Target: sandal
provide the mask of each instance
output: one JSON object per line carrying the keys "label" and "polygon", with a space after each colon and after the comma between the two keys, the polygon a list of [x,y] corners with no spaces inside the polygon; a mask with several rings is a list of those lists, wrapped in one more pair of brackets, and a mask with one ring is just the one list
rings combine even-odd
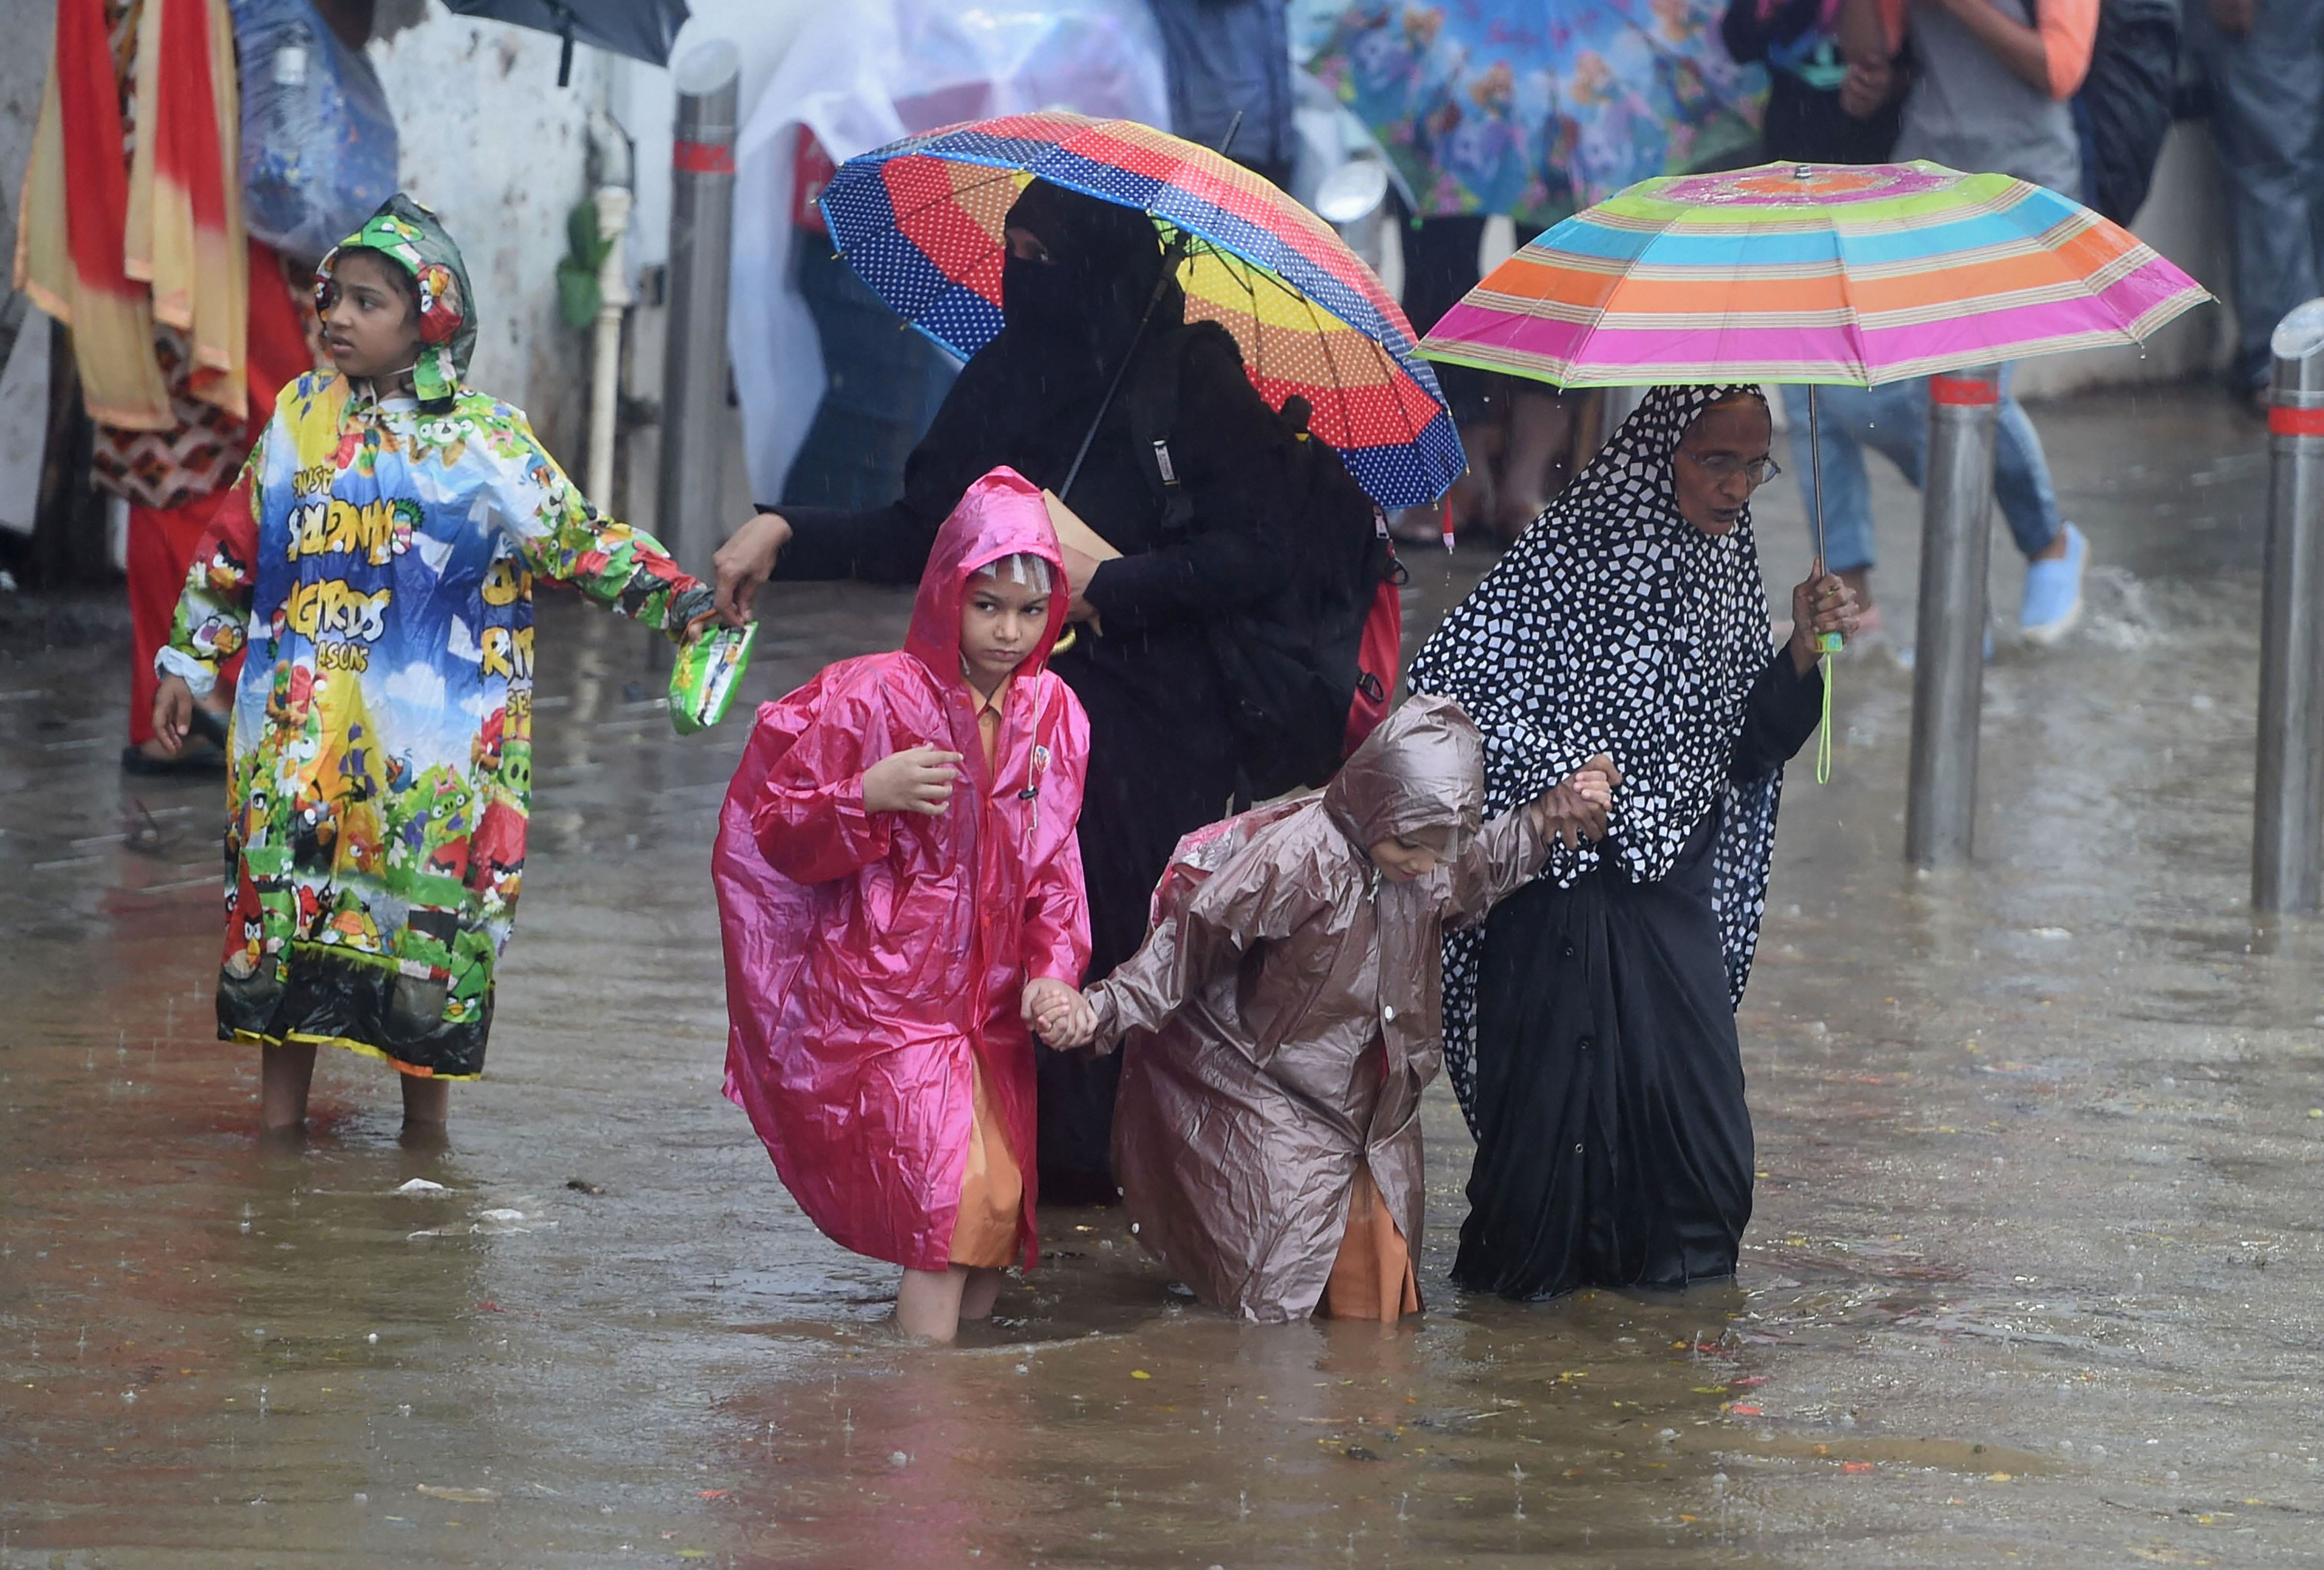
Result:
{"label": "sandal", "polygon": [[152,755],[134,744],[124,746],[119,765],[124,773],[152,777],[206,777],[220,775],[225,771],[226,756],[223,749],[214,744],[193,746],[189,745],[174,758]]}

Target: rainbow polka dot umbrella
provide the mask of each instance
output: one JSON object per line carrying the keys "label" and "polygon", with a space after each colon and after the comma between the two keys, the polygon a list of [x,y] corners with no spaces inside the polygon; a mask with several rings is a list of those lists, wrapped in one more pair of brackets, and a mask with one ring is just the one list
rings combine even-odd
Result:
{"label": "rainbow polka dot umbrella", "polygon": [[970,356],[1001,332],[1004,215],[1034,178],[1150,214],[1163,236],[1185,246],[1180,274],[1188,320],[1217,320],[1237,339],[1250,379],[1273,407],[1297,394],[1312,406],[1311,430],[1337,451],[1353,476],[1384,507],[1422,504],[1444,493],[1465,464],[1432,368],[1416,356],[1410,323],[1371,272],[1325,223],[1269,182],[1209,150],[1138,123],[1039,112],[977,121],[917,134],[847,161],[820,199],[838,250],[891,308],[953,352]]}

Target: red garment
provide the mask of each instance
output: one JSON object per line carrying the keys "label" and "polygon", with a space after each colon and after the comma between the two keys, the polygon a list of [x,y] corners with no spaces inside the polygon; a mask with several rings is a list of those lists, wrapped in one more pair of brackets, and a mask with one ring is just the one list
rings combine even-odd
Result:
{"label": "red garment", "polygon": [[26,171],[14,276],[39,308],[71,328],[85,406],[99,423],[129,429],[168,430],[176,421],[168,386],[152,350],[157,322],[185,336],[190,392],[237,420],[244,417],[245,257],[234,137],[239,115],[232,20],[224,0],[60,0],[49,71]]}
{"label": "red garment", "polygon": [[[1080,703],[1045,662],[1064,623],[1066,596],[1054,593],[1045,636],[1008,685],[995,763],[986,763],[957,635],[966,582],[976,568],[1017,552],[1045,558],[1062,590],[1060,553],[1038,489],[1004,467],[971,485],[935,540],[903,651],[840,661],[785,698],[765,705],[724,804],[713,862],[725,948],[731,1030],[725,1094],[747,1111],[786,1185],[816,1225],[845,1248],[918,1270],[945,1269],[959,1205],[972,1121],[973,1053],[1004,1135],[1025,1171],[1020,1251],[1034,1262],[1035,1048],[1019,1012],[1023,984],[1043,975],[1077,984],[1089,956],[1087,910],[1074,833],[1084,788],[1088,728]],[[862,773],[881,757],[926,743],[963,754],[951,807],[938,817],[864,811]]]}
{"label": "red garment", "polygon": [[[152,739],[152,713],[158,682],[154,657],[166,642],[189,568],[216,511],[226,496],[238,496],[247,505],[247,493],[231,485],[171,508],[130,506],[124,566],[132,623],[133,649],[129,742],[141,747]],[[285,286],[281,265],[272,250],[253,240],[249,246],[250,291],[246,362],[251,409],[271,413],[281,385],[314,366],[297,302]],[[222,691],[230,692],[240,670],[240,654],[221,667]],[[245,454],[263,420],[244,426],[240,445]]]}

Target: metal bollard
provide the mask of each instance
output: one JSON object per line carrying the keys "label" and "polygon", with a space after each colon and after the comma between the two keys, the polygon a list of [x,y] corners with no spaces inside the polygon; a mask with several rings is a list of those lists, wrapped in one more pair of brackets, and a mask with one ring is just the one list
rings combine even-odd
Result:
{"label": "metal bollard", "polygon": [[1932,380],[1929,452],[1923,490],[1923,558],[1917,617],[1914,717],[1908,779],[1906,857],[1916,867],[1952,866],[1969,860],[1974,829],[1995,457],[2000,391],[1997,367],[1987,366],[1936,376]]}
{"label": "metal bollard", "polygon": [[674,146],[669,268],[669,285],[655,531],[682,565],[700,572],[721,536],[717,528],[727,392],[726,337],[739,55],[732,42],[715,38],[689,49],[671,71],[678,96]]}
{"label": "metal bollard", "polygon": [[2324,298],[2297,307],[2279,325],[2271,342],[2274,361],[2269,415],[2271,475],[2264,598],[2255,780],[2253,903],[2262,912],[2315,913],[2324,892]]}

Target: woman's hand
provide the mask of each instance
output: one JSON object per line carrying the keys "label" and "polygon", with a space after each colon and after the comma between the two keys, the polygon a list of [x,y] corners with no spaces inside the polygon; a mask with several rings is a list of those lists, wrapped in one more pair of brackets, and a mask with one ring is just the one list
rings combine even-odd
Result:
{"label": "woman's hand", "polygon": [[189,734],[196,699],[184,678],[172,673],[161,676],[151,718],[155,739],[165,757],[178,756]]}
{"label": "woman's hand", "polygon": [[761,513],[738,529],[712,556],[715,577],[715,604],[719,614],[730,626],[742,627],[752,620],[752,603],[757,588],[766,581],[776,566],[781,550],[791,540],[793,531],[787,521],[776,513]]}
{"label": "woman's hand", "polygon": [[1023,990],[1021,1003],[1022,1017],[1040,1039],[1054,1049],[1073,1050],[1089,1046],[1095,1037],[1096,1012],[1084,994],[1065,981],[1047,977],[1031,979]]}
{"label": "woman's hand", "polygon": [[1528,806],[1536,831],[1545,838],[1571,848],[1603,838],[1608,831],[1612,790],[1621,780],[1620,773],[1609,756],[1600,754]]}
{"label": "woman's hand", "polygon": [[1060,543],[1059,551],[1070,595],[1067,614],[1068,623],[1095,623],[1099,614],[1086,597],[1086,589],[1102,564],[1099,560],[1070,546]]}
{"label": "woman's hand", "polygon": [[1816,642],[1820,634],[1835,632],[1849,637],[1858,631],[1858,619],[1855,592],[1838,575],[1823,572],[1819,562],[1817,570],[1794,589],[1792,598],[1794,628],[1788,646],[1797,674],[1804,678],[1821,654]]}
{"label": "woman's hand", "polygon": [[863,803],[866,812],[908,811],[926,816],[940,816],[947,809],[962,754],[930,746],[919,746],[892,754],[866,770],[862,777]]}

